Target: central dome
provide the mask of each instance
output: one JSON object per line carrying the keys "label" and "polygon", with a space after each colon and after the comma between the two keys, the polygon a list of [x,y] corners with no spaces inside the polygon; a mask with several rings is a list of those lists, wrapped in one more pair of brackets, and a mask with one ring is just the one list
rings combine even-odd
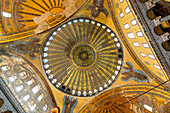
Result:
{"label": "central dome", "polygon": [[118,75],[122,65],[123,53],[121,45],[118,39],[113,31],[105,25],[99,22],[84,17],[80,18],[73,19],[60,26],[47,36],[43,46],[42,57],[44,69],[49,79],[54,86],[65,93],[71,94],[77,96],[90,96],[95,94],[107,88],[112,85]]}

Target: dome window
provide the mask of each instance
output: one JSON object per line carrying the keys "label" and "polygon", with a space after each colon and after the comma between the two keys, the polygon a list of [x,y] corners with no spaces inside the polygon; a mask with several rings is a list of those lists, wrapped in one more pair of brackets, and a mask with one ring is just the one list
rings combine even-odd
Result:
{"label": "dome window", "polygon": [[23,88],[23,85],[19,85],[21,86],[17,86],[16,89],[19,93]]}
{"label": "dome window", "polygon": [[34,106],[31,106],[30,110],[33,111],[34,111],[35,107],[36,109],[36,104],[32,105]]}
{"label": "dome window", "polygon": [[149,47],[148,43],[143,43],[143,45],[142,43],[143,47],[148,48],[149,48]]}
{"label": "dome window", "polygon": [[38,98],[39,102],[40,101],[43,99],[44,95],[42,93]]}
{"label": "dome window", "polygon": [[26,75],[26,72],[21,72],[20,75],[22,77]]}
{"label": "dome window", "polygon": [[126,24],[124,24],[124,28],[127,29],[131,28],[130,27],[128,23]]}
{"label": "dome window", "polygon": [[30,98],[30,95],[27,95],[23,97],[23,100],[26,101]]}
{"label": "dome window", "polygon": [[161,70],[160,66],[159,66],[155,64],[153,64],[154,67],[160,70]]}
{"label": "dome window", "polygon": [[133,26],[137,24],[137,21],[135,19],[131,21],[131,23]]}
{"label": "dome window", "polygon": [[140,37],[144,36],[142,35],[144,34],[140,31],[141,32],[137,32],[137,35]]}
{"label": "dome window", "polygon": [[43,108],[44,111],[48,110],[47,109],[47,105],[45,104]]}
{"label": "dome window", "polygon": [[132,39],[136,37],[134,35],[131,31],[131,33],[128,33],[127,36]]}
{"label": "dome window", "polygon": [[3,66],[2,69],[4,71],[5,71],[12,69],[8,66]]}
{"label": "dome window", "polygon": [[130,11],[130,8],[128,6],[125,10],[125,11],[127,15]]}
{"label": "dome window", "polygon": [[124,0],[120,0],[121,4]]}
{"label": "dome window", "polygon": [[10,80],[8,81],[13,82],[18,78],[16,76],[13,76],[8,79]]}
{"label": "dome window", "polygon": [[134,42],[133,45],[136,47],[140,47],[139,43],[138,42]]}
{"label": "dome window", "polygon": [[35,95],[40,89],[40,86],[38,85],[36,86],[32,89],[32,91]]}
{"label": "dome window", "polygon": [[144,53],[139,53],[142,55],[140,56],[146,57]]}
{"label": "dome window", "polygon": [[35,81],[32,79],[28,81],[27,84],[30,85]]}
{"label": "dome window", "polygon": [[144,106],[148,111],[152,112],[152,107],[148,106],[149,105],[144,104]]}
{"label": "dome window", "polygon": [[121,14],[120,12],[120,16],[121,18],[124,17],[123,11]]}
{"label": "dome window", "polygon": [[154,55],[150,54],[148,54],[148,57],[152,59],[155,59]]}
{"label": "dome window", "polygon": [[3,17],[10,18],[11,17],[11,13],[5,12],[1,13],[3,14]]}

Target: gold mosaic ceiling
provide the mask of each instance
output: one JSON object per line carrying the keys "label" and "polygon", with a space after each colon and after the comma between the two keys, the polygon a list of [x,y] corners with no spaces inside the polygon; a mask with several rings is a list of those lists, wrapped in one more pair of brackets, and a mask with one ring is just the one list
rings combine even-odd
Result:
{"label": "gold mosaic ceiling", "polygon": [[[40,111],[38,108],[39,104],[35,97],[35,102],[28,99],[25,103],[32,103],[27,106],[22,105],[26,112],[46,112],[46,110],[50,111],[53,113],[59,112],[66,113],[89,113],[93,112],[110,113],[144,113],[157,112],[163,113],[169,112],[170,92],[168,80],[169,80],[169,76],[163,67],[154,50],[146,33],[129,0],[0,0],[0,14],[1,12],[0,21],[0,66],[1,72],[7,83],[18,85],[16,77],[13,76],[12,83],[4,73],[12,73],[15,68],[6,68],[15,65],[11,62],[15,57],[20,64],[22,59],[24,59],[25,64],[32,68],[33,73],[37,74],[45,86],[48,92],[42,94],[45,95],[50,95],[48,99],[54,103],[47,108],[47,103],[43,102],[43,107]],[[8,59],[10,63],[4,63],[3,58]],[[28,79],[23,80],[21,85],[28,82]],[[21,98],[17,98],[19,102],[24,102]],[[21,92],[16,94],[22,95],[22,89]],[[35,96],[38,98],[39,91]],[[9,56],[6,52],[7,50],[10,55]]]}

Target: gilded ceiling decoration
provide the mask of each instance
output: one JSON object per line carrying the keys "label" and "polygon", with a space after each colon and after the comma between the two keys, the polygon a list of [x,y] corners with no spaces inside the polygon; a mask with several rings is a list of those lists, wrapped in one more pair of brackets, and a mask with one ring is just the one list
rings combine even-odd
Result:
{"label": "gilded ceiling decoration", "polygon": [[120,43],[114,32],[109,28],[105,25],[99,22],[92,20],[88,18],[77,18],[67,22],[54,30],[51,34],[49,34],[43,46],[43,50],[42,57],[44,68],[47,75],[52,84],[58,89],[67,93],[74,95],[83,96],[92,95],[105,89],[112,84],[115,80],[121,68],[123,57],[122,48]]}
{"label": "gilded ceiling decoration", "polygon": [[[157,59],[157,58],[154,54],[153,48],[152,47],[147,37],[140,24],[140,20],[135,16],[135,14],[134,10],[131,9],[130,4],[128,1],[129,0],[122,0],[118,1],[114,0],[108,0],[108,5],[110,9],[110,13],[115,26],[121,39],[129,52],[133,58],[148,76],[153,79],[156,77],[155,81],[160,84],[161,83],[163,82],[163,78],[158,76],[157,72],[158,73],[162,73],[163,76],[165,73],[161,66],[159,61],[155,59]],[[163,84],[163,87],[167,88],[168,87],[167,84]],[[145,61],[149,61],[152,62],[152,65],[148,64],[149,63]],[[165,79],[168,80],[168,78],[165,74]],[[148,70],[152,69],[152,72]],[[147,55],[148,57],[145,56]]]}
{"label": "gilded ceiling decoration", "polygon": [[170,113],[170,82],[168,62],[170,57],[169,48],[169,18],[170,20],[168,3],[163,0],[0,0],[0,113],[10,112],[29,113]]}
{"label": "gilded ceiling decoration", "polygon": [[[80,111],[80,113],[123,113],[151,113],[155,112],[162,113],[168,113],[169,108],[168,110],[169,103],[167,102],[170,98],[170,94],[161,89],[157,88],[152,87],[154,86],[143,85],[144,86],[140,85],[136,86],[128,86],[120,87],[113,89],[110,90],[104,93],[103,93],[92,100],[85,106]],[[153,91],[147,92],[148,89],[154,89]],[[146,92],[143,91],[145,90]],[[146,88],[147,86],[147,90]]]}
{"label": "gilded ceiling decoration", "polygon": [[163,106],[165,107],[162,107],[161,111],[160,109],[161,113],[169,113],[170,111],[170,102],[168,102],[168,103]]}
{"label": "gilded ceiling decoration", "polygon": [[[0,2],[1,6],[0,13],[0,32],[2,33],[0,36],[0,43],[4,42],[5,41],[10,41],[19,39],[29,37],[42,32],[57,25],[75,13],[78,9],[82,7],[86,1],[87,0],[80,0],[82,1],[76,0],[16,0],[18,1],[12,0],[1,0]],[[67,4],[70,3],[70,5]]]}
{"label": "gilded ceiling decoration", "polygon": [[[1,54],[0,57],[1,62],[0,63],[0,72],[1,76],[0,80],[2,79],[4,80],[0,82],[2,83],[2,82],[6,84],[6,87],[8,87],[9,93],[13,93],[12,94],[11,98],[16,98],[20,103],[17,107],[21,106],[23,107],[22,111],[23,113],[27,112],[31,112],[35,111],[39,112],[44,113],[50,112],[54,105],[52,98],[51,100],[52,95],[49,95],[48,90],[50,90],[49,88],[47,91],[46,87],[38,76],[38,75],[39,74],[32,70],[32,68],[26,63],[24,59],[20,58],[17,56],[10,55],[10,57],[8,53],[4,54]],[[40,108],[41,106],[41,110]]]}

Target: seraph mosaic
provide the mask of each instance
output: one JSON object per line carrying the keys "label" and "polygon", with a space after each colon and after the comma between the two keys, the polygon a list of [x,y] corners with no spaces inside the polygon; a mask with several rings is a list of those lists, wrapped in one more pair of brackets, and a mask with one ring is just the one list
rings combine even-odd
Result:
{"label": "seraph mosaic", "polygon": [[146,82],[151,83],[152,81],[151,80],[143,71],[134,69],[133,64],[130,62],[126,62],[127,67],[124,66],[123,69],[126,70],[121,73],[124,75],[121,79],[122,80],[126,82],[127,82],[131,79],[135,80],[134,81],[142,83],[142,82]]}
{"label": "seraph mosaic", "polygon": [[63,101],[63,109],[61,113],[73,113],[74,108],[75,108],[78,103],[78,99],[76,99],[73,97],[72,97],[65,95]]}
{"label": "seraph mosaic", "polygon": [[93,4],[88,5],[86,8],[87,10],[91,10],[91,14],[94,18],[98,17],[101,12],[105,14],[107,18],[108,14],[108,12],[106,8],[104,8],[104,0],[93,0]]}
{"label": "seraph mosaic", "polygon": [[40,42],[40,39],[36,38],[32,38],[29,42],[21,41],[22,42],[17,42],[13,44],[9,45],[9,49],[11,49],[18,52],[22,54],[24,54],[28,53],[30,58],[32,59],[36,59],[37,58],[35,54],[35,53],[39,53],[39,49],[37,48],[40,48],[41,45],[37,43]]}

